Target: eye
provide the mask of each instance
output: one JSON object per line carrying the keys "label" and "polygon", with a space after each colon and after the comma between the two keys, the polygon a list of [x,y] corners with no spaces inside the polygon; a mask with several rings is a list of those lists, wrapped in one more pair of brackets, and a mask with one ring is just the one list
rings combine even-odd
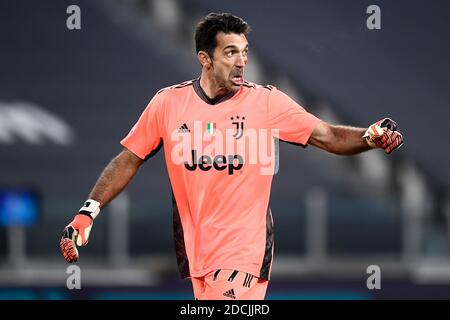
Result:
{"label": "eye", "polygon": [[228,51],[225,53],[227,57],[232,57],[234,53],[233,51]]}

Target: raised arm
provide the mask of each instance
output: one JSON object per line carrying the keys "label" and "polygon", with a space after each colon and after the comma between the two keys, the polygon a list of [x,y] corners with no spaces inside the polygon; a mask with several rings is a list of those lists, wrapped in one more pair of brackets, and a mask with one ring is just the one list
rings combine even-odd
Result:
{"label": "raised arm", "polygon": [[336,125],[332,125],[326,122],[321,121],[317,124],[310,137],[308,142],[317,147],[329,152],[342,155],[351,155],[363,152],[373,148],[382,148],[388,154],[403,144],[403,136],[397,129],[397,124],[389,118],[385,118],[375,123],[368,128],[359,128],[348,126]]}
{"label": "raised arm", "polygon": [[329,124],[321,120],[317,125],[313,131],[309,140],[310,144],[329,152],[342,155],[351,155],[363,152],[371,149],[366,140],[363,136],[366,130],[367,129],[348,126],[334,125]]}

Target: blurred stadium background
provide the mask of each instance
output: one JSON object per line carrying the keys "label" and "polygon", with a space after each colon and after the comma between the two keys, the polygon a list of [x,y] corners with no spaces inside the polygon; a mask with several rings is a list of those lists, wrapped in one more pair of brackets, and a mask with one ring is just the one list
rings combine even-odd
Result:
{"label": "blurred stadium background", "polygon": [[[82,204],[102,169],[121,149],[119,143],[158,89],[197,77],[200,70],[195,58],[193,32],[196,22],[211,11],[230,12],[242,17],[253,27],[250,36],[251,55],[246,77],[250,81],[277,86],[321,118],[336,123],[365,126],[387,115],[398,121],[406,140],[406,145],[390,157],[379,151],[346,158],[327,154],[312,147],[305,149],[286,144],[281,145],[280,170],[274,179],[271,202],[275,223],[275,259],[267,299],[450,299],[450,183],[448,133],[450,82],[449,1],[328,0],[272,1],[142,0],[3,1],[0,6],[0,299],[193,299],[190,282],[178,278],[172,233],[171,194],[162,152],[146,163],[128,188],[96,220],[89,245],[81,250],[81,290],[67,290],[67,265],[60,255],[58,243],[63,228]],[[381,30],[368,30],[366,9],[371,3],[381,7]],[[378,265],[381,269],[381,290],[367,290],[368,265]],[[81,10],[81,30],[69,30],[66,26],[69,5],[77,5]]]}

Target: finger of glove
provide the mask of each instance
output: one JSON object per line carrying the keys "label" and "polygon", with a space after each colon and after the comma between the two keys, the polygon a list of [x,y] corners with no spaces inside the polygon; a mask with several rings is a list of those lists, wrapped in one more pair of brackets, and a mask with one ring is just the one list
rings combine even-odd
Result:
{"label": "finger of glove", "polygon": [[84,246],[87,244],[89,236],[90,231],[92,227],[92,218],[87,215],[81,214],[77,214],[74,219],[69,225],[74,227],[73,228],[77,231],[77,237],[73,238],[78,246]]}
{"label": "finger of glove", "polygon": [[397,133],[399,132],[394,132],[391,136],[389,140],[388,139],[388,144],[385,149],[386,153],[388,153],[389,154],[401,144],[401,134]]}
{"label": "finger of glove", "polygon": [[394,140],[385,150],[387,154],[389,154],[396,149],[403,145],[403,138],[401,134],[397,134],[393,140]]}
{"label": "finger of glove", "polygon": [[75,237],[77,232],[76,232],[75,228],[71,225],[66,226],[63,231],[62,238],[64,238],[74,240],[74,236]]}
{"label": "finger of glove", "polygon": [[387,143],[390,144],[392,144],[393,143],[395,139],[394,138],[394,134],[396,134],[392,131],[388,129],[385,133],[384,135]]}
{"label": "finger of glove", "polygon": [[372,141],[376,146],[376,147],[380,148],[384,148],[387,144],[387,139],[385,135],[385,134],[379,136],[373,137]]}
{"label": "finger of glove", "polygon": [[374,136],[369,140],[377,147],[381,147],[382,142],[383,143],[382,139],[382,135],[378,136]]}
{"label": "finger of glove", "polygon": [[62,238],[60,242],[60,246],[61,252],[65,260],[70,263],[78,261],[78,251],[75,244],[73,240],[66,238]]}
{"label": "finger of glove", "polygon": [[394,132],[388,129],[387,129],[382,136],[378,139],[376,144],[381,148],[385,149],[387,146],[393,143],[393,136]]}
{"label": "finger of glove", "polygon": [[89,226],[85,228],[80,228],[78,231],[78,235],[76,238],[76,244],[79,246],[83,246],[87,245],[89,238],[90,232],[92,228],[92,225]]}
{"label": "finger of glove", "polygon": [[375,143],[378,148],[386,149],[387,148],[389,144],[386,137],[384,137],[379,139],[378,139],[376,143]]}

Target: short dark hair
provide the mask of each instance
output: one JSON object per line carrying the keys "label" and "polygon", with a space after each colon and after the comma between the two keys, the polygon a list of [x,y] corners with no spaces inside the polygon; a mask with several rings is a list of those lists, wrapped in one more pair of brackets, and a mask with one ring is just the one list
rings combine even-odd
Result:
{"label": "short dark hair", "polygon": [[203,51],[207,52],[210,57],[213,57],[213,52],[217,45],[216,36],[220,31],[226,34],[232,33],[248,35],[250,31],[250,27],[247,22],[240,18],[229,13],[209,13],[203,20],[198,23],[195,32],[195,36],[196,52]]}

